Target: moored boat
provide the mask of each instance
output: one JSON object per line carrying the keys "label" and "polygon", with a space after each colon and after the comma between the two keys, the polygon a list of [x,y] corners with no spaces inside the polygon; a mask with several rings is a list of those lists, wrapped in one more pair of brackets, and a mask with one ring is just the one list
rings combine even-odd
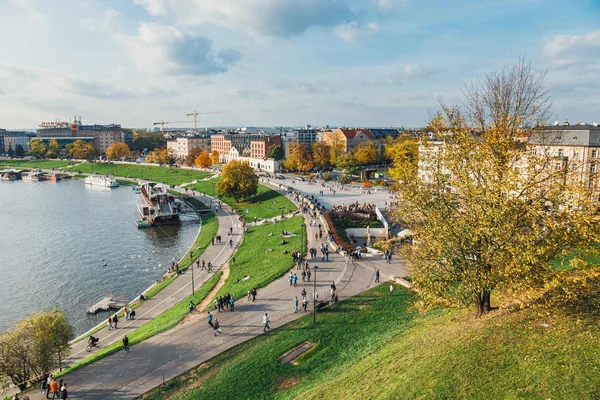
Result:
{"label": "moored boat", "polygon": [[57,173],[50,172],[40,173],[40,178],[39,180],[43,181],[47,181],[56,182],[61,180],[61,178],[59,174]]}
{"label": "moored boat", "polygon": [[140,188],[141,203],[137,205],[138,211],[142,220],[147,221],[153,225],[172,225],[181,223],[179,215],[180,211],[179,207],[176,203],[173,195],[168,190],[168,186],[162,183],[150,182],[146,182]]}
{"label": "moored boat", "polygon": [[116,180],[112,179],[107,176],[99,175],[91,175],[85,178],[85,183],[91,185],[95,186],[110,187],[117,187],[120,185],[119,184]]}
{"label": "moored boat", "polygon": [[24,180],[33,181],[40,181],[42,173],[39,171],[29,171],[21,174],[21,178]]}

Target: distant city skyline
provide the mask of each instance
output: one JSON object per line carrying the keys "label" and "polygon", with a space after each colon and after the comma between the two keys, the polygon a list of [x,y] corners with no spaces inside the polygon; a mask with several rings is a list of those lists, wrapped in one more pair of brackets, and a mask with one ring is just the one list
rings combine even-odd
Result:
{"label": "distant city skyline", "polygon": [[548,69],[547,82],[554,99],[554,119],[574,123],[599,121],[598,92],[600,88],[600,0],[583,0],[579,2],[528,0],[463,1],[450,7],[444,0],[165,0],[60,0],[60,6],[49,0],[5,0],[0,3],[0,31],[5,39],[0,44],[3,56],[0,67],[0,129],[34,129],[40,122],[82,115],[85,123],[118,123],[125,127],[150,128],[155,121],[182,121],[190,111],[228,111],[224,114],[198,116],[198,126],[361,126],[424,126],[442,102],[450,105],[461,104],[463,85],[484,78],[486,74],[515,64],[524,55],[540,71]]}

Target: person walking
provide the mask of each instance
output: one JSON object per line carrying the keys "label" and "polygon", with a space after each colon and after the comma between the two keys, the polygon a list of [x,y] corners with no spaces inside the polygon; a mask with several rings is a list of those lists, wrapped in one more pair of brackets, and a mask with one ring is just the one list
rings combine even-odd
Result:
{"label": "person walking", "polygon": [[60,388],[60,399],[68,399],[68,396],[67,385],[65,381],[62,386]]}
{"label": "person walking", "polygon": [[304,297],[302,301],[302,306],[304,311],[306,312],[307,310],[308,302],[306,298]]}
{"label": "person walking", "polygon": [[117,315],[116,313],[113,317],[114,330],[115,329],[117,329],[118,319]]}
{"label": "person walking", "polygon": [[194,309],[195,305],[192,299],[191,298],[188,305],[189,309],[190,314]]}
{"label": "person walking", "polygon": [[294,307],[294,313],[297,313],[298,311],[299,301],[297,297],[298,296],[296,296],[293,301]]}
{"label": "person walking", "polygon": [[124,308],[124,313],[126,321],[130,320],[129,319],[129,311],[127,307]]}
{"label": "person walking", "polygon": [[307,293],[304,287],[301,292],[301,295],[303,299],[306,299],[306,295]]}
{"label": "person walking", "polygon": [[212,327],[214,326],[212,321],[213,319],[213,317],[210,311],[209,311],[207,315],[208,324]]}
{"label": "person walking", "polygon": [[125,335],[122,340],[123,345],[126,352],[129,352],[129,340],[127,336],[128,335]]}
{"label": "person walking", "polygon": [[297,282],[298,278],[296,274],[294,274],[293,277],[293,286],[295,287],[297,286]]}
{"label": "person walking", "polygon": [[377,269],[375,275],[375,283],[379,283],[380,275],[379,269]]}
{"label": "person walking", "polygon": [[304,269],[301,274],[302,280],[302,282],[305,282],[306,280],[306,272]]}
{"label": "person walking", "polygon": [[234,301],[234,297],[232,296],[231,295],[230,302],[230,312],[234,312],[235,303]]}
{"label": "person walking", "polygon": [[311,279],[311,273],[310,268],[307,272],[307,279],[309,283]]}
{"label": "person walking", "polygon": [[265,313],[265,315],[263,317],[263,323],[264,325],[263,332],[267,332],[265,331],[272,329],[269,327],[269,323],[270,321],[267,313]]}
{"label": "person walking", "polygon": [[[52,396],[52,399],[54,399],[58,397],[58,383],[52,378],[49,385],[49,395],[51,392]],[[49,398],[48,395],[45,397]]]}
{"label": "person walking", "polygon": [[220,335],[222,331],[220,328],[220,326],[218,320],[215,320],[213,327],[213,332],[214,336]]}
{"label": "person walking", "polygon": [[257,293],[256,287],[255,289],[254,287],[251,291],[252,297],[252,302],[255,302],[256,297]]}
{"label": "person walking", "polygon": [[113,320],[112,322],[112,317],[109,317],[107,321],[107,325],[109,330],[113,329],[112,328],[112,326]]}

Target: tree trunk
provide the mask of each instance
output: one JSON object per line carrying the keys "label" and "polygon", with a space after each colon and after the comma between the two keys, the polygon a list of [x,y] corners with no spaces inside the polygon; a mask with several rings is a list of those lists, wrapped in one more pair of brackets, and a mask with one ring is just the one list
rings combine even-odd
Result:
{"label": "tree trunk", "polygon": [[491,295],[491,291],[486,289],[479,293],[475,297],[475,302],[477,310],[477,316],[481,316],[487,313],[492,310],[490,299]]}

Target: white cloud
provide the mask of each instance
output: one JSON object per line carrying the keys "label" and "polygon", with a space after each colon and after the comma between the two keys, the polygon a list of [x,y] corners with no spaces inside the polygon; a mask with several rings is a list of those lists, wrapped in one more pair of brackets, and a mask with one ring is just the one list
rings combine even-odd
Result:
{"label": "white cloud", "polygon": [[119,20],[121,16],[119,12],[111,8],[107,8],[101,16],[96,16],[93,18],[82,18],[79,20],[79,24],[93,33],[109,31],[119,28]]}
{"label": "white cloud", "polygon": [[177,20],[188,25],[199,25],[211,23],[238,30],[242,30],[257,36],[280,37],[289,37],[301,34],[312,27],[328,27],[352,20],[356,17],[348,4],[340,0],[169,0],[169,7]]}
{"label": "white cloud", "polygon": [[580,35],[560,35],[547,39],[544,44],[544,53],[550,56],[575,55],[582,56],[586,58],[592,57],[600,55],[600,31],[593,31],[586,34]]}
{"label": "white cloud", "polygon": [[140,68],[155,72],[161,72],[173,75],[207,75],[225,72],[239,60],[240,56],[238,52],[232,49],[214,50],[212,41],[205,37],[171,27],[153,23],[143,23],[139,28],[138,34],[134,36],[118,35],[119,40],[124,44],[129,51],[136,65]]}
{"label": "white cloud", "polygon": [[409,1],[407,0],[371,0],[371,1],[379,10],[384,11],[389,11],[397,7],[405,7],[407,6]]}
{"label": "white cloud", "polygon": [[355,21],[343,24],[336,27],[335,32],[338,37],[347,42],[354,43],[360,42],[364,39],[375,35],[379,30],[379,25],[376,23],[371,23],[364,25],[360,24]]}
{"label": "white cloud", "polygon": [[163,16],[167,15],[167,8],[166,4],[164,0],[134,0],[135,4],[142,6],[146,9],[149,15],[154,16]]}
{"label": "white cloud", "polygon": [[441,71],[441,69],[436,67],[423,65],[419,64],[405,64],[400,70],[388,77],[387,82],[389,84],[402,84],[404,81],[412,79],[419,79],[428,78],[437,73]]}
{"label": "white cloud", "polygon": [[102,99],[108,99],[113,100],[137,98],[160,97],[165,97],[174,96],[178,93],[172,90],[148,86],[144,87],[128,86],[118,85],[108,81],[98,81],[94,80],[74,79],[71,84],[71,90],[75,93],[80,95]]}

